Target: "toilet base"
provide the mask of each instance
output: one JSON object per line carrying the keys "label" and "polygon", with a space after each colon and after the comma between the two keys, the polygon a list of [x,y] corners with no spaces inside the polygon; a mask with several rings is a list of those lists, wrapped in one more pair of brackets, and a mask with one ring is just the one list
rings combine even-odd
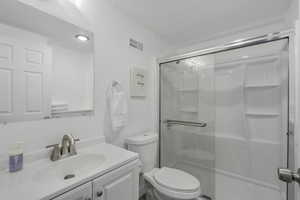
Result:
{"label": "toilet base", "polygon": [[[167,196],[161,193],[154,188],[151,184],[147,183],[146,184],[146,189],[145,200],[182,200],[184,199],[175,198]],[[197,197],[198,198],[190,199],[188,200],[208,200],[206,199],[201,197]]]}

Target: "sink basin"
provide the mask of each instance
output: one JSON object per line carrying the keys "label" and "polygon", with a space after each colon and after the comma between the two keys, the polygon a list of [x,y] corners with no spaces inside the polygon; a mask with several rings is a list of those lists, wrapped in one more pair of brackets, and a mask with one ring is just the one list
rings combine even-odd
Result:
{"label": "sink basin", "polygon": [[58,161],[52,162],[45,167],[43,167],[36,172],[33,178],[37,181],[45,182],[66,181],[85,175],[92,172],[98,168],[104,163],[105,159],[106,158],[102,155],[96,154],[78,154],[78,155],[65,158],[62,159]]}

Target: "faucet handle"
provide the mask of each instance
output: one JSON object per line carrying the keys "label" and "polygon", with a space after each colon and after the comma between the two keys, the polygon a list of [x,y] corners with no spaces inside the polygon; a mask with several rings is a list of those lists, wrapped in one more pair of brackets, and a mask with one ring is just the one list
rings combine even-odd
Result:
{"label": "faucet handle", "polygon": [[60,159],[61,157],[61,148],[60,144],[54,144],[46,146],[46,148],[53,148],[52,152],[51,153],[50,158],[52,161],[56,161]]}
{"label": "faucet handle", "polygon": [[77,137],[73,137],[75,136],[72,134],[70,134],[73,139],[74,142],[77,142],[81,140]]}
{"label": "faucet handle", "polygon": [[70,145],[70,155],[76,155],[77,154],[76,145],[75,147],[75,142],[77,142],[81,140],[79,138],[75,138],[72,134],[70,134],[73,140],[73,144]]}

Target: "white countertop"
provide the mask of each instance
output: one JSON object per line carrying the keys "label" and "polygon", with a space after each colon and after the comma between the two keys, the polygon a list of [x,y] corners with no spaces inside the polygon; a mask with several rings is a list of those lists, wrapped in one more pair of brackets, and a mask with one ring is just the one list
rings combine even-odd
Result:
{"label": "white countertop", "polygon": [[40,160],[29,164],[24,166],[24,168],[22,171],[14,173],[10,173],[6,171],[0,171],[0,191],[1,199],[14,200],[48,200],[73,188],[87,182],[108,172],[130,162],[138,159],[138,154],[131,152],[127,151],[124,149],[108,144],[102,143],[104,144],[97,144],[90,147],[83,148],[78,150],[78,154],[97,154],[105,156],[105,160],[103,162],[98,168],[88,172],[81,176],[76,176],[72,179],[52,182],[43,182],[39,181],[33,178],[37,176],[36,171],[45,167],[46,166],[50,166],[55,164],[55,162],[50,161],[49,158]]}

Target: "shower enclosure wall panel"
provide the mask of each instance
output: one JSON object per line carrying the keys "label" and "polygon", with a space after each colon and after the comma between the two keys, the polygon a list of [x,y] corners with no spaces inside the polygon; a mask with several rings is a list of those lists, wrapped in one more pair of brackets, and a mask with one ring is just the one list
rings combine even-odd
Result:
{"label": "shower enclosure wall panel", "polygon": [[[286,148],[282,142],[287,133],[288,77],[288,67],[287,56],[288,44],[286,40],[283,40],[275,42],[216,54],[216,130],[215,134],[216,138],[215,144],[216,148],[216,195],[217,199],[231,199],[235,198],[252,199],[281,199],[285,194],[281,192],[280,183],[277,178],[276,173],[276,169],[284,163]],[[227,191],[235,191],[234,196]],[[236,186],[241,190],[235,190]]]}
{"label": "shower enclosure wall panel", "polygon": [[[231,200],[238,200],[269,199],[276,200],[285,199],[285,184],[278,181],[276,174],[276,167],[285,167],[286,162],[287,148],[285,143],[286,139],[288,115],[288,40],[280,40],[272,42],[238,49],[204,56],[200,56],[167,63],[160,66],[161,80],[161,146],[161,165],[182,169],[194,175],[200,180],[204,195],[209,196],[214,199]],[[168,119],[172,119],[196,122],[207,122],[207,127],[196,127],[177,125],[168,126],[164,121]]]}

